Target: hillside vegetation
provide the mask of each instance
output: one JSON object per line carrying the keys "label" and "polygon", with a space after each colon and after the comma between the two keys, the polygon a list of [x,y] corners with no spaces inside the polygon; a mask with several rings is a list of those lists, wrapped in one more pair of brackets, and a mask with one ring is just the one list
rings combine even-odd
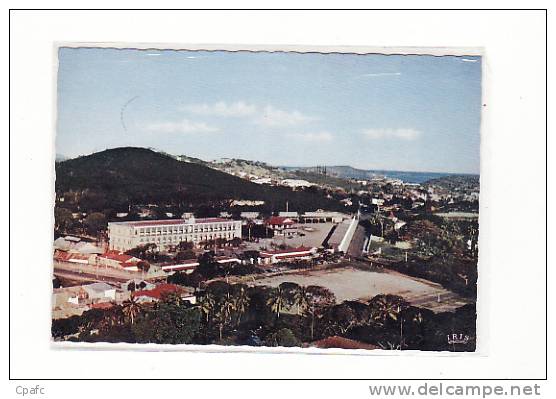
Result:
{"label": "hillside vegetation", "polygon": [[[263,200],[271,210],[282,210],[288,200],[290,210],[341,209],[341,205],[336,201],[326,198],[323,192],[313,189],[302,191],[293,191],[286,187],[274,187],[259,185],[229,174],[221,172],[197,163],[181,162],[169,156],[144,148],[124,147],[104,151],[62,162],[56,163],[56,189],[57,197],[78,198],[73,202],[79,202],[80,210],[87,211],[126,207],[131,204],[169,204],[190,206],[234,199]],[[94,201],[79,201],[79,198],[94,198]]]}

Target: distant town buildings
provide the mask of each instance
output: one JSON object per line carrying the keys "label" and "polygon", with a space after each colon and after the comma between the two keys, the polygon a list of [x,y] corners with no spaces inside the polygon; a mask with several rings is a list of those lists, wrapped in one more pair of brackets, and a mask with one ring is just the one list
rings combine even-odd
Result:
{"label": "distant town buildings", "polygon": [[230,203],[230,206],[257,206],[264,205],[265,203],[265,201],[259,200],[235,200]]}
{"label": "distant town buildings", "polygon": [[281,185],[293,188],[307,187],[311,187],[315,184],[309,182],[305,180],[295,179],[285,179],[281,181]]}

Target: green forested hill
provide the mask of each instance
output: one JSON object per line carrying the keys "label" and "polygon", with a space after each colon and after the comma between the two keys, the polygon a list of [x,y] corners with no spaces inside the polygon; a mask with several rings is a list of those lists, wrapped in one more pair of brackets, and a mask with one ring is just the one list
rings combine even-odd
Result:
{"label": "green forested hill", "polygon": [[70,191],[81,193],[85,192],[88,197],[97,197],[99,204],[88,208],[113,208],[125,206],[130,203],[151,203],[198,204],[229,199],[242,199],[263,200],[267,202],[267,206],[277,210],[282,209],[288,200],[290,210],[339,209],[340,205],[337,201],[325,198],[324,194],[316,190],[300,191],[295,192],[285,187],[274,187],[259,185],[196,163],[181,162],[169,156],[145,148],[123,147],[108,150],[61,162],[56,163],[56,191],[59,197]]}

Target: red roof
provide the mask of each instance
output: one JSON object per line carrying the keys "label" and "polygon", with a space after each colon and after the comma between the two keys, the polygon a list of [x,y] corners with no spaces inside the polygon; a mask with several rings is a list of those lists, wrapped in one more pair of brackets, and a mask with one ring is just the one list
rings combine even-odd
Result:
{"label": "red roof", "polygon": [[54,256],[55,259],[61,261],[71,261],[72,259],[77,260],[88,260],[90,255],[86,254],[74,253],[63,251],[56,250]]}
{"label": "red roof", "polygon": [[131,263],[136,261],[139,259],[132,256],[123,253],[118,251],[110,250],[99,256],[100,257],[116,261],[120,263]]}
{"label": "red roof", "polygon": [[[185,219],[169,219],[167,220],[153,220],[139,221],[121,222],[121,224],[125,224],[138,227],[145,226],[154,226],[175,225],[188,224],[188,221]],[[195,224],[209,223],[226,222],[230,222],[230,219],[218,218],[200,218],[195,220]]]}
{"label": "red roof", "polygon": [[310,346],[326,349],[327,348],[353,349],[367,349],[365,350],[381,349],[378,346],[338,336],[332,336],[310,343]]}
{"label": "red roof", "polygon": [[113,303],[109,302],[104,302],[100,303],[94,303],[90,305],[90,308],[93,309],[109,309],[113,307],[114,305]]}
{"label": "red roof", "polygon": [[269,225],[292,225],[295,223],[291,218],[278,216],[273,216],[268,219],[266,223]]}
{"label": "red roof", "polygon": [[160,284],[153,289],[147,290],[136,291],[132,294],[134,297],[145,296],[157,299],[161,299],[162,297],[172,293],[179,293],[185,290],[181,287],[173,284]]}

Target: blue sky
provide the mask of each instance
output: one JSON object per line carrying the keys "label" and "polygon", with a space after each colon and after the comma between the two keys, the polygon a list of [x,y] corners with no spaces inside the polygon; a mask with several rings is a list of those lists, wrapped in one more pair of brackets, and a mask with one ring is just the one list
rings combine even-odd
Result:
{"label": "blue sky", "polygon": [[481,108],[481,57],[454,57],[295,53],[174,51],[60,48],[59,52],[58,103],[56,153],[72,157],[120,146],[152,147],[175,154],[183,154],[209,160],[226,157],[264,161],[275,165],[308,166],[319,164],[351,166],[368,169],[470,173],[479,173],[480,116]]}

